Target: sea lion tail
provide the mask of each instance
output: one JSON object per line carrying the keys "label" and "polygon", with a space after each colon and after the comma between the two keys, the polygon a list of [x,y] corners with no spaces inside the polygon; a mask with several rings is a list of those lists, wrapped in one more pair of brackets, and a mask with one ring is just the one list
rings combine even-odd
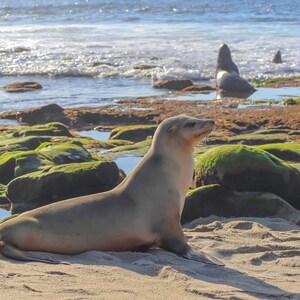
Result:
{"label": "sea lion tail", "polygon": [[0,253],[5,256],[16,260],[25,261],[33,261],[51,264],[68,264],[66,265],[70,264],[67,262],[56,260],[48,259],[33,257],[29,256],[26,251],[23,251],[16,248],[11,245],[6,244],[4,241],[0,241]]}

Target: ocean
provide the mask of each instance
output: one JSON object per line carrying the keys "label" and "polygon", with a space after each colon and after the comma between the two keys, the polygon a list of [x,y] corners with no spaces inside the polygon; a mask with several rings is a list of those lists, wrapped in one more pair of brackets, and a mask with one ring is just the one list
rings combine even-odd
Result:
{"label": "ocean", "polygon": [[[300,75],[300,8],[299,1],[291,0],[225,0],[193,0],[185,1],[171,0],[151,1],[122,0],[72,0],[0,0],[0,85],[16,81],[36,80],[44,86],[43,90],[33,93],[13,95],[0,91],[0,111],[17,110],[55,102],[65,107],[102,105],[112,103],[116,98],[156,95],[162,92],[151,87],[156,80],[178,77],[188,77],[197,82],[214,82],[216,60],[220,43],[225,42],[230,47],[234,61],[238,65],[241,75],[247,79],[258,79],[282,76],[286,77]],[[270,63],[277,48],[281,50],[284,64]],[[144,70],[134,68],[140,65],[147,65],[152,67]]]}

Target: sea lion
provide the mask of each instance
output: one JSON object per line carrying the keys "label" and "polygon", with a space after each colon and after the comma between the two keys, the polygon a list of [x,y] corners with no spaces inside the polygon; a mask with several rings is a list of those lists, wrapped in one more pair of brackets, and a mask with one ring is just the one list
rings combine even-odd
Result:
{"label": "sea lion", "polygon": [[50,252],[60,254],[76,254],[91,250],[110,251],[124,251],[137,249],[144,246],[157,246],[186,258],[210,264],[223,265],[218,259],[210,257],[202,252],[196,252],[192,250],[185,240],[180,221],[186,193],[192,181],[194,163],[193,154],[194,146],[212,131],[215,123],[211,120],[204,120],[183,116],[179,116],[165,119],[156,130],[150,150],[124,181],[111,191],[71,199],[58,202],[26,212],[17,217],[7,221],[0,225],[0,253],[11,258],[28,261],[37,261],[49,263],[60,263],[62,261],[48,260],[38,256],[29,255],[26,251],[33,251]]}
{"label": "sea lion", "polygon": [[281,51],[278,49],[275,53],[272,60],[273,63],[279,63],[277,64],[282,63],[283,63],[281,55]]}
{"label": "sea lion", "polygon": [[255,88],[244,79],[240,77],[239,71],[236,65],[232,60],[230,50],[226,44],[220,44],[219,51],[217,60],[216,77],[216,86],[221,89],[227,92],[235,93],[245,93],[250,94],[254,92]]}

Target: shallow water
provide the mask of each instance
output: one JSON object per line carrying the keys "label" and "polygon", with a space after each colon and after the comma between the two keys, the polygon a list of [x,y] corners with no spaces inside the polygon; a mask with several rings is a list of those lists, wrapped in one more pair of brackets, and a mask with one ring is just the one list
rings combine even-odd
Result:
{"label": "shallow water", "polygon": [[[300,7],[298,1],[288,0],[283,1],[269,0],[242,1],[238,0],[216,1],[203,0],[193,1],[165,0],[161,1],[139,0],[128,1],[120,0],[2,0],[0,4],[0,34],[1,38],[0,53],[0,76],[11,76],[14,81],[20,76],[38,76],[59,78],[66,77],[71,79],[89,77],[98,79],[103,78],[115,80],[126,78],[135,78],[149,80],[185,76],[197,81],[214,78],[218,47],[221,42],[226,42],[231,49],[234,60],[238,66],[243,77],[248,78],[257,78],[300,75],[300,53],[299,49],[300,39]],[[270,63],[277,47],[281,49],[284,64]],[[95,88],[91,89],[89,99],[92,104],[100,100]],[[154,68],[143,70],[134,69],[134,66],[141,64],[153,65]],[[14,52],[14,47],[24,47],[30,51]],[[97,92],[104,93],[109,86],[100,86]],[[67,97],[70,93],[67,88],[66,94],[63,89],[60,96]],[[74,106],[79,100],[74,96]],[[69,85],[62,79],[58,79],[63,81],[63,85]],[[126,96],[126,88],[121,95]],[[73,89],[78,85],[74,82]],[[118,82],[115,87],[122,83]]]}
{"label": "shallow water", "polygon": [[0,223],[1,221],[2,220],[7,217],[11,215],[11,213],[7,210],[0,208]]}
{"label": "shallow water", "polygon": [[114,160],[114,161],[118,166],[118,167],[124,171],[126,175],[128,175],[140,161],[142,158],[143,157],[128,155],[121,157]]}
{"label": "shallow water", "polygon": [[92,138],[96,140],[105,141],[109,139],[110,133],[111,132],[106,132],[94,130],[88,130],[86,131],[77,131],[78,134],[84,137],[87,137]]}

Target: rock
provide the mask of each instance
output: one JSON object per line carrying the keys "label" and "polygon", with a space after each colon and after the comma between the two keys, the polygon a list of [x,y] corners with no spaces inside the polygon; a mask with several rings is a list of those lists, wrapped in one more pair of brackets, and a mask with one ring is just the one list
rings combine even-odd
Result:
{"label": "rock", "polygon": [[157,125],[134,125],[130,126],[125,126],[114,128],[111,132],[109,140],[127,140],[133,142],[138,142],[146,140],[148,136],[153,136],[155,131],[157,127]]}
{"label": "rock", "polygon": [[182,90],[182,92],[194,92],[192,91],[206,92],[208,93],[213,91],[216,90],[214,87],[204,84],[194,84],[192,85],[187,87]]}
{"label": "rock", "polygon": [[17,83],[8,84],[0,87],[3,88],[4,88],[6,92],[11,93],[26,92],[33,91],[37,90],[42,89],[42,85],[36,82],[15,82]]}
{"label": "rock", "polygon": [[182,90],[188,87],[193,85],[193,83],[190,79],[184,78],[178,78],[180,79],[162,80],[158,82],[153,85],[154,88],[164,89],[177,90]]}
{"label": "rock", "polygon": [[50,141],[50,137],[45,137],[27,136],[29,137],[9,138],[4,138],[0,139],[0,155],[7,152],[18,151],[22,151],[33,150],[37,148],[42,143]]}
{"label": "rock", "polygon": [[75,163],[50,167],[42,170],[24,175],[16,178],[9,183],[7,187],[7,195],[13,204],[15,212],[25,209],[37,207],[64,199],[106,191],[115,187],[120,181],[120,176],[118,167],[114,162],[100,161],[95,162]]}
{"label": "rock", "polygon": [[236,191],[270,192],[279,196],[288,202],[297,209],[300,209],[300,172],[286,163],[268,152],[254,147],[238,145],[223,145],[209,150],[203,154],[198,156],[195,164],[196,182],[197,187],[204,185],[215,184],[219,184],[226,188]]}
{"label": "rock", "polygon": [[16,117],[19,122],[23,122],[27,123],[31,125],[38,124],[43,124],[51,122],[60,122],[67,125],[69,122],[64,113],[64,111],[59,105],[55,104],[50,104],[37,108],[35,108],[27,110],[17,113]]}
{"label": "rock", "polygon": [[274,63],[283,63],[281,55],[281,51],[279,50],[277,50],[274,55],[272,61]]}
{"label": "rock", "polygon": [[296,162],[300,162],[300,142],[296,142],[294,143],[279,143],[262,145],[257,147],[258,148],[266,151],[283,160],[288,161]]}
{"label": "rock", "polygon": [[21,152],[17,151],[18,152],[9,152],[4,154],[0,156],[0,184],[8,184],[12,180],[17,177],[32,172],[43,169],[46,166],[53,165],[52,161],[44,155],[39,153],[35,151],[25,151]]}
{"label": "rock", "polygon": [[73,142],[69,142],[61,143],[62,142],[55,143],[47,142],[40,145],[37,149],[38,152],[45,155],[53,162],[57,165],[62,164],[72,163],[89,162],[94,160],[92,156],[83,146],[80,142],[71,141]]}
{"label": "rock", "polygon": [[57,122],[53,122],[41,125],[37,125],[30,127],[22,127],[14,132],[12,135],[14,137],[38,136],[60,136],[73,137],[72,135],[64,124]]}
{"label": "rock", "polygon": [[201,217],[205,218],[214,215],[224,217],[266,217],[277,216],[299,224],[300,222],[300,213],[280,197],[272,193],[252,192],[240,192],[232,191],[216,184],[203,186],[189,192],[186,198],[181,220],[182,224],[190,222]]}
{"label": "rock", "polygon": [[158,66],[152,65],[146,65],[142,64],[144,65],[137,65],[133,67],[133,69],[140,70],[146,70],[155,68]]}
{"label": "rock", "polygon": [[240,77],[239,70],[235,64],[232,60],[230,50],[226,44],[221,44],[219,51],[217,60],[216,77],[216,86],[221,89],[227,92],[234,93],[234,92],[239,94],[238,96],[243,93],[247,94],[247,96],[255,91],[254,87],[244,79]]}
{"label": "rock", "polygon": [[16,53],[29,52],[30,50],[29,48],[21,47],[16,47],[6,50],[0,50],[0,53]]}
{"label": "rock", "polygon": [[8,198],[6,196],[6,192],[7,188],[6,185],[0,184],[0,205],[5,205],[10,204],[10,202]]}

